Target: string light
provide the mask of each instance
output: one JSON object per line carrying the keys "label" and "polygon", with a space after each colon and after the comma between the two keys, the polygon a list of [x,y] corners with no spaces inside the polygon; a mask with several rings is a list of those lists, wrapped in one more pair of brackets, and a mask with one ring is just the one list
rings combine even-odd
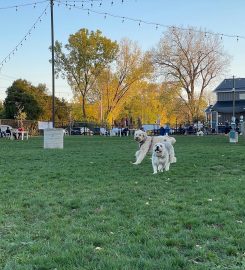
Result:
{"label": "string light", "polygon": [[[86,11],[87,11],[89,16],[90,12],[93,13],[105,16],[107,17],[108,16],[121,19],[122,24],[125,20],[137,22],[139,26],[143,25],[141,24],[152,25],[157,29],[160,27],[167,28],[172,28],[173,30],[174,31],[178,29],[179,30],[191,32],[202,33],[206,34],[205,35],[206,38],[207,36],[208,35],[218,36],[222,39],[224,38],[222,37],[235,38],[236,38],[237,41],[239,41],[239,39],[245,39],[245,36],[234,35],[221,33],[217,33],[206,31],[205,32],[200,30],[175,26],[165,25],[160,23],[142,20],[143,19],[138,19],[129,17],[116,15],[114,14],[97,11],[85,8],[83,6],[78,6],[74,7],[74,8]],[[75,2],[89,2],[89,0],[87,1],[80,1],[76,0]],[[63,5],[65,4],[61,2],[62,6]],[[103,2],[100,0],[97,1],[101,1],[100,4]],[[122,4],[123,3],[125,2],[122,0]],[[56,1],[58,0],[53,0]],[[94,1],[96,0],[92,0]]]}
{"label": "string light", "polygon": [[17,5],[12,6],[0,7],[0,10],[9,9],[15,9],[17,12],[20,7],[33,6],[34,8],[39,4],[46,3],[50,1],[48,0],[44,0],[42,1],[35,2],[29,3],[28,3]]}
{"label": "string light", "polygon": [[41,18],[45,13],[46,15],[47,8],[49,7],[49,3],[44,10],[34,23],[30,29],[29,29],[25,35],[20,41],[8,55],[4,58],[3,59],[0,63],[0,71],[4,65],[4,63],[7,63],[7,60],[10,61],[11,57],[12,56],[16,53],[21,45],[21,47],[23,46],[23,42],[27,40],[27,36],[29,35],[30,36],[33,30],[36,29],[36,26],[39,21],[40,24],[41,20]]}

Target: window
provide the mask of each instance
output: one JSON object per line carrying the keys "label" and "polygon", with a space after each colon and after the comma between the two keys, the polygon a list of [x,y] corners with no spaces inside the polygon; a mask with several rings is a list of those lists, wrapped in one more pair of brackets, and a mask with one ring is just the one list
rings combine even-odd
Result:
{"label": "window", "polygon": [[245,100],[245,93],[240,93],[239,96],[240,101],[241,100]]}

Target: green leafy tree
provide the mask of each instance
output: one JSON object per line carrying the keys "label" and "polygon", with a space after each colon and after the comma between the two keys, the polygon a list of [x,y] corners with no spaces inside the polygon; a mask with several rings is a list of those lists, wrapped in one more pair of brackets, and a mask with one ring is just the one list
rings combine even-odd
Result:
{"label": "green leafy tree", "polygon": [[[25,119],[32,120],[42,120],[46,121],[52,119],[52,96],[48,95],[48,90],[45,84],[40,84],[36,87],[31,84],[25,80],[18,79],[7,89],[7,96],[4,102],[5,112],[7,118],[13,119],[20,115],[20,108],[22,113],[24,113]],[[69,117],[69,107],[66,101],[55,98],[55,121],[62,122],[66,122]]]}
{"label": "green leafy tree", "polygon": [[73,91],[76,96],[82,96],[82,108],[83,116],[86,120],[86,102],[92,102],[97,89],[96,85],[98,77],[104,69],[107,66],[115,59],[118,49],[117,43],[110,40],[102,35],[101,31],[97,30],[96,32],[85,29],[82,29],[69,37],[68,44],[64,45],[65,50],[60,42],[56,41],[54,46],[55,56],[55,71],[57,76],[61,76],[62,78],[66,78]]}
{"label": "green leafy tree", "polygon": [[13,82],[12,86],[9,87],[6,92],[7,96],[4,102],[4,103],[6,118],[14,119],[17,114],[18,114],[19,108],[19,107],[23,107],[25,109],[23,109],[26,114],[26,119],[33,119],[35,120],[39,118],[42,112],[42,109],[35,98],[32,93],[34,91],[34,87],[28,82],[25,80],[20,79]]}
{"label": "green leafy tree", "polygon": [[3,118],[1,119],[5,118],[5,113],[4,106],[2,101],[0,101],[0,118]]}

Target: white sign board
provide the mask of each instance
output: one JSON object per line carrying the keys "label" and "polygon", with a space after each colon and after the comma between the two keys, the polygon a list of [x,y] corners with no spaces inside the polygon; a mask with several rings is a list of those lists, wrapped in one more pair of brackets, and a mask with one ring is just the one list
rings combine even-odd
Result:
{"label": "white sign board", "polygon": [[52,129],[44,129],[44,148],[47,149],[63,149],[64,133],[63,129],[59,128],[56,128]]}
{"label": "white sign board", "polygon": [[38,121],[38,129],[41,129],[39,130],[44,129],[42,130],[46,129],[51,128],[49,129],[53,128],[53,122],[49,121],[48,122]]}
{"label": "white sign board", "polygon": [[233,130],[232,129],[229,133],[229,142],[232,143],[237,143],[238,141],[238,132],[237,132]]}

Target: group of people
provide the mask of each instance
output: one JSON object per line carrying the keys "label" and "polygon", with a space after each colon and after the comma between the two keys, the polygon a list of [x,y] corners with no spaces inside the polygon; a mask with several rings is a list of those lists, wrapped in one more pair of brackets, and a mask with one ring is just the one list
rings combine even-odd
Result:
{"label": "group of people", "polygon": [[0,131],[0,137],[8,137],[9,136],[10,138],[11,134],[11,131],[9,127],[6,127],[8,128],[4,131],[3,132],[0,127]]}
{"label": "group of people", "polygon": [[8,126],[5,131],[1,131],[1,128],[0,131],[0,137],[6,137],[11,138],[11,134],[14,139],[19,139],[21,137],[22,133],[22,131],[23,131],[25,130],[21,127],[20,127],[15,131],[17,132],[12,132]]}

